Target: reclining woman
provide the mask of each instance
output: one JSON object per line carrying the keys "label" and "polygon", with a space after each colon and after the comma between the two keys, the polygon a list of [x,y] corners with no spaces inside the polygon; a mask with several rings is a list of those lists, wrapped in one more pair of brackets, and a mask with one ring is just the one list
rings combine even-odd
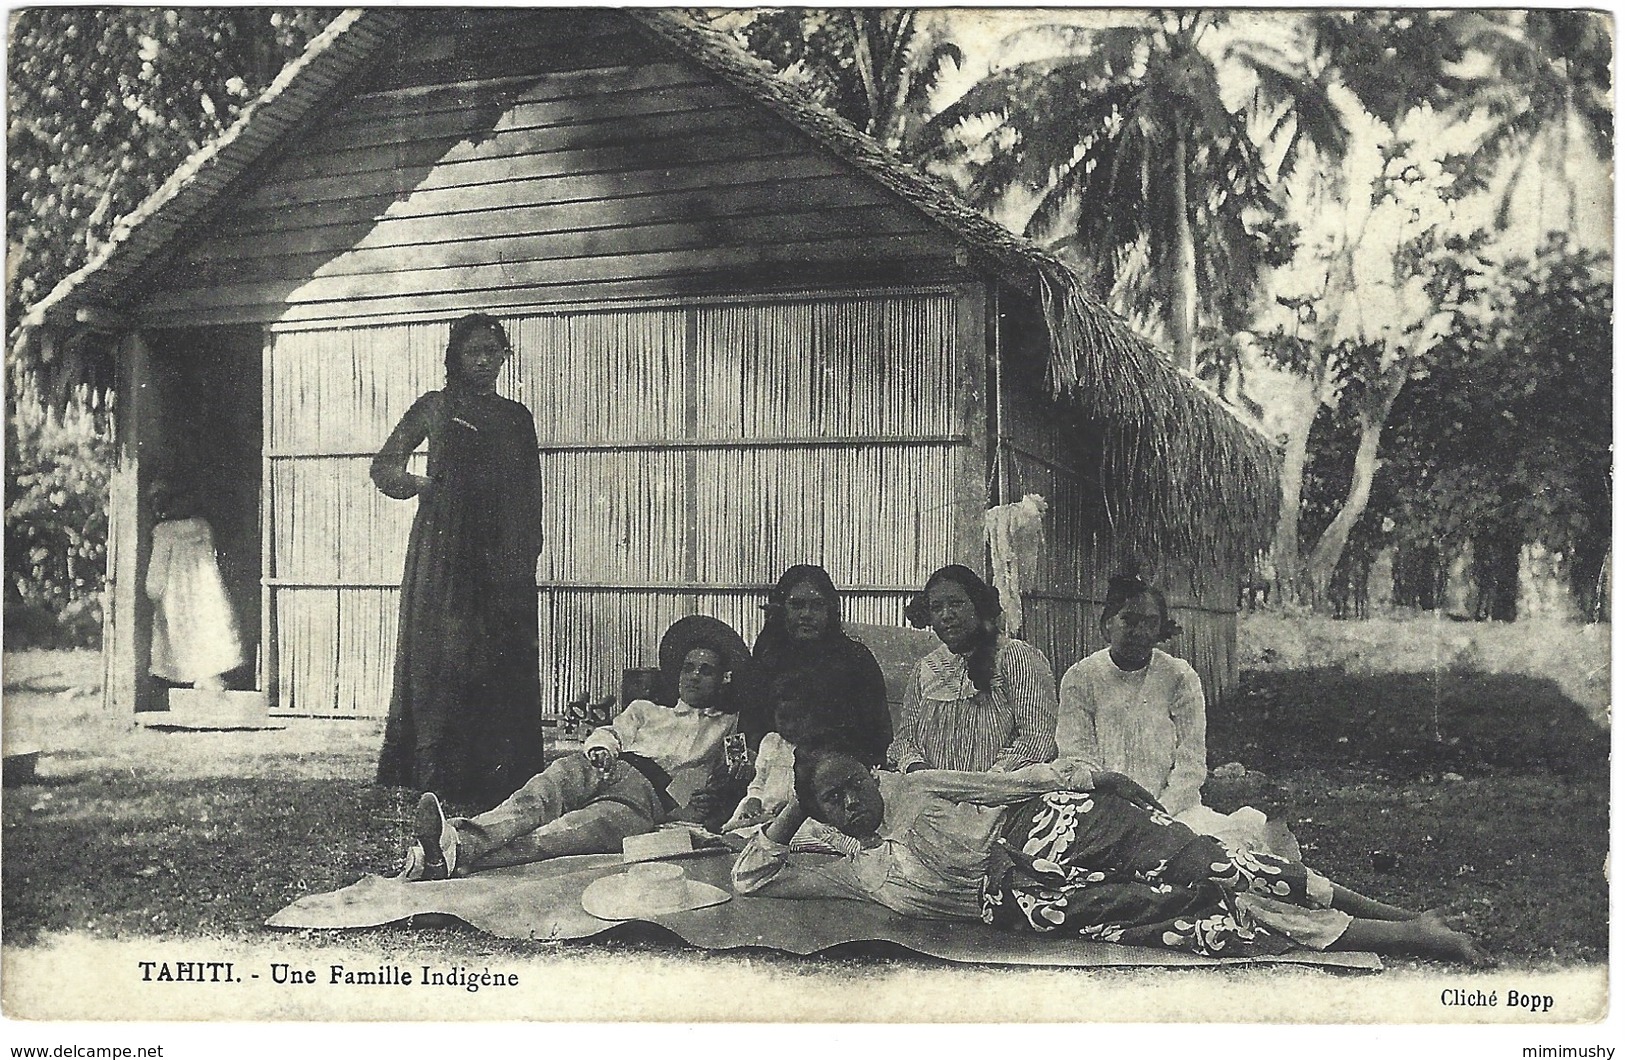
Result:
{"label": "reclining woman", "polygon": [[905,773],[919,769],[1006,771],[1056,758],[1057,694],[1049,661],[1034,647],[1005,635],[998,627],[1002,611],[998,592],[967,567],[949,564],[935,572],[905,612],[910,623],[918,628],[931,627],[943,644],[920,661],[904,692],[903,720],[887,758]]}
{"label": "reclining woman", "polygon": [[[736,892],[787,897],[835,897],[875,901],[907,917],[982,921],[1001,928],[1174,949],[1215,957],[1274,954],[1293,947],[1413,954],[1478,964],[1489,960],[1469,937],[1448,927],[1438,912],[1412,913],[1344,889],[1297,862],[1268,855],[1231,855],[1213,838],[1197,835],[1162,812],[1139,785],[1118,773],[1095,772],[1066,760],[997,773],[942,771],[874,775],[849,756],[802,747],[796,752],[794,798],[740,853],[732,871]],[[791,864],[788,841],[810,819],[824,825],[824,839],[844,856]]]}
{"label": "reclining woman", "polygon": [[417,808],[414,842],[403,874],[408,880],[433,879],[576,854],[618,852],[625,837],[649,832],[669,821],[702,788],[721,759],[724,738],[735,730],[738,708],[732,697],[731,676],[749,664],[749,654],[735,630],[709,616],[690,616],[674,623],[663,637],[660,652],[666,683],[678,692],[673,706],[635,700],[609,725],[596,730],[585,739],[582,750],[557,759],[496,808],[475,817],[446,819],[434,793],[424,793]]}

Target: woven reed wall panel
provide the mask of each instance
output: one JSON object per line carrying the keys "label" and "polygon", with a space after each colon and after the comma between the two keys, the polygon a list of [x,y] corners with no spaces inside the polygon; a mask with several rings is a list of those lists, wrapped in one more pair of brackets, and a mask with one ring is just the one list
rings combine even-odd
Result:
{"label": "woven reed wall panel", "polygon": [[683,580],[690,541],[686,512],[685,470],[690,454],[669,449],[613,452],[583,451],[544,453],[542,462],[543,500],[543,551],[540,568],[543,581],[589,581],[622,584]]}
{"label": "woven reed wall panel", "polygon": [[1098,638],[1088,632],[1097,622],[1088,615],[1098,613],[1098,606],[1085,603],[1027,597],[1023,602],[1025,640],[1040,650],[1050,662],[1057,681],[1069,666],[1085,654],[1081,649],[1096,642]]}
{"label": "woven reed wall panel", "polygon": [[1139,573],[1167,592],[1172,605],[1234,613],[1237,599],[1236,572],[1226,569],[1195,570],[1187,563],[1165,558],[1159,561],[1142,556],[1125,556],[1110,546],[1111,531],[1098,491],[1088,482],[1021,454],[1013,454],[1007,465],[1012,471],[1011,496],[1038,492],[1050,502],[1045,524],[1047,547],[1039,559],[1036,574],[1029,584],[1035,588],[1078,591],[1102,600],[1112,574],[1128,569]]}
{"label": "woven reed wall panel", "polygon": [[349,589],[341,592],[339,598],[339,657],[342,661],[336,687],[336,709],[339,714],[350,716],[383,716],[387,711],[393,687],[393,662],[398,629],[399,589]]}
{"label": "woven reed wall panel", "polygon": [[[792,563],[822,562],[840,584],[876,587],[848,602],[853,620],[896,625],[907,593],[953,553],[954,484],[971,455],[959,441],[952,298],[945,293],[790,296],[748,305],[733,302],[516,316],[504,320],[515,347],[498,387],[533,410],[541,443],[543,557],[539,565],[544,694],[555,708],[583,686],[602,694],[618,687],[620,670],[651,658],[661,630],[682,613],[716,613],[753,639],[766,586]],[[380,715],[387,707],[401,573],[415,504],[383,498],[367,477],[370,455],[418,395],[441,386],[448,322],[277,334],[271,356],[269,421],[273,608],[278,622],[279,709],[301,713]],[[422,452],[408,466],[422,472]]]}
{"label": "woven reed wall panel", "polygon": [[410,404],[421,394],[441,387],[444,376],[444,348],[450,325],[440,322],[357,329],[276,334],[271,360],[271,398],[267,416],[272,451],[323,452],[364,452],[375,450]]}
{"label": "woven reed wall panel", "polygon": [[1105,516],[1098,489],[1082,479],[1020,454],[1014,454],[1005,463],[1010,475],[1006,492],[1012,499],[1031,493],[1042,495],[1049,505],[1044,524],[1046,548],[1039,555],[1037,569],[1027,583],[1029,588],[1056,589],[1081,589],[1087,592],[1104,591],[1104,580],[1099,578],[1094,552],[1096,539],[1104,524]]}
{"label": "woven reed wall panel", "polygon": [[548,452],[542,458],[544,484],[542,581],[568,582],[746,584],[771,582],[787,567],[816,556],[840,583],[905,587],[919,583],[953,548],[953,513],[949,485],[964,456],[962,447],[939,445],[915,447],[771,448],[710,451]]}
{"label": "woven reed wall panel", "polygon": [[[535,415],[538,437],[546,444],[591,443],[679,438],[685,435],[689,365],[685,353],[688,310],[678,308],[523,317],[508,329],[518,355],[509,363],[514,386],[504,391],[528,406]],[[544,474],[544,483],[558,482]]]}
{"label": "woven reed wall panel", "polygon": [[924,447],[862,447],[831,450],[803,449],[712,451],[696,454],[702,525],[696,536],[696,576],[699,581],[725,584],[773,582],[788,566],[813,559],[826,567],[838,584],[907,587],[921,585],[925,576],[952,555],[954,527],[951,487],[965,450],[945,445]]}
{"label": "woven reed wall panel", "polygon": [[341,676],[346,684],[355,682],[358,671],[348,659],[340,665],[339,606],[340,591],[333,589],[282,589],[273,596],[278,643],[277,660],[278,694],[272,710],[309,716],[336,715]]}
{"label": "woven reed wall panel", "polygon": [[946,294],[787,303],[767,313],[750,306],[713,307],[699,313],[697,343],[711,354],[702,363],[696,389],[697,437],[712,438],[933,435],[960,431],[954,397],[953,300]]}
{"label": "woven reed wall panel", "polygon": [[[403,572],[407,540],[416,504],[390,500],[375,489],[368,475],[369,459],[362,456],[310,459],[273,459],[271,467],[274,496],[274,569],[277,579],[307,583],[358,582],[398,582]],[[425,456],[415,453],[407,467],[423,474]]]}

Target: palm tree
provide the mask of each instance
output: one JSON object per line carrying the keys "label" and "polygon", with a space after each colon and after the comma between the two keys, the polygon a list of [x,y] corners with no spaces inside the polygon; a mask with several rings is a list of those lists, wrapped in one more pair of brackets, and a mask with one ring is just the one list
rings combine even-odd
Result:
{"label": "palm tree", "polygon": [[813,96],[880,142],[910,158],[915,144],[914,135],[925,120],[930,95],[945,72],[962,61],[960,48],[930,26],[931,16],[916,9],[841,9],[793,8],[721,13],[710,20],[717,26],[733,28],[752,52],[802,84]]}
{"label": "palm tree", "polygon": [[[1038,195],[1025,230],[1066,256],[1133,315],[1162,324],[1178,365],[1192,371],[1203,321],[1223,333],[1241,329],[1255,282],[1272,247],[1272,229],[1280,213],[1268,170],[1246,115],[1230,111],[1223,103],[1219,72],[1208,53],[1221,48],[1229,16],[1212,10],[1146,14],[1105,30],[1051,24],[1031,31],[1060,54],[997,70],[931,121],[927,131],[945,144],[944,157],[957,149],[971,158],[968,195],[984,209],[1019,188]],[[1286,137],[1281,162],[1290,166],[1307,143],[1335,155],[1347,139],[1335,109],[1324,95],[1326,83],[1290,66],[1284,57],[1259,48],[1235,53],[1256,78],[1258,110],[1270,113],[1270,132]]]}
{"label": "palm tree", "polygon": [[1525,11],[1476,13],[1460,27],[1465,43],[1487,57],[1490,68],[1452,108],[1459,119],[1482,114],[1490,124],[1471,150],[1455,162],[1459,182],[1468,186],[1485,186],[1485,177],[1510,162],[1512,167],[1500,196],[1496,217],[1497,227],[1508,227],[1514,193],[1532,177],[1555,176],[1567,189],[1566,221],[1569,232],[1577,226],[1578,196],[1567,167],[1576,128],[1594,157],[1606,161],[1612,156],[1611,41],[1605,15],[1586,11],[1534,9]]}

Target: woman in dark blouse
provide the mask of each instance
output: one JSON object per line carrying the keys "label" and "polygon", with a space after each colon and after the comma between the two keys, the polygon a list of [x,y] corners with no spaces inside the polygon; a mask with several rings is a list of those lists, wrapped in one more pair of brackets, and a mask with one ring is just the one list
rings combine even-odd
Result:
{"label": "woman in dark blouse", "polygon": [[770,592],[764,624],[754,646],[758,684],[764,694],[751,711],[741,714],[741,726],[753,748],[767,732],[775,731],[792,745],[810,744],[847,753],[870,767],[881,763],[893,735],[883,673],[870,650],[843,632],[839,594],[827,572],[820,566],[805,564],[789,568]]}

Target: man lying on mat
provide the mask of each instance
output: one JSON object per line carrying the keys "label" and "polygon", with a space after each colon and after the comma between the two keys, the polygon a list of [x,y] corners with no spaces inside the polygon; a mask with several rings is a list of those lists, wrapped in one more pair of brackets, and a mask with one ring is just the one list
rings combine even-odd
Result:
{"label": "man lying on mat", "polygon": [[724,738],[735,730],[738,707],[729,693],[730,675],[750,659],[740,636],[724,623],[708,616],[691,616],[674,623],[663,639],[660,652],[668,685],[677,688],[676,705],[666,706],[645,700],[632,701],[611,725],[597,729],[585,739],[582,752],[561,756],[500,805],[473,818],[446,818],[434,793],[425,793],[420,800],[404,875],[408,880],[433,880],[489,868],[527,863],[566,855],[620,852],[624,838],[652,831],[665,822],[702,787],[720,758]]}
{"label": "man lying on mat", "polygon": [[[1449,928],[1438,911],[1414,913],[1364,897],[1293,861],[1265,854],[1229,854],[1221,844],[1172,820],[1138,784],[1119,773],[1097,772],[1067,760],[1028,766],[1001,774],[938,770],[873,774],[848,755],[802,747],[795,755],[794,798],[741,852],[732,871],[736,892],[784,897],[836,897],[873,900],[903,915],[932,919],[978,919],[1004,929],[1170,948],[1213,957],[1276,954],[1298,945],[1318,949],[1407,953],[1477,964],[1490,960],[1467,935]],[[790,862],[788,842],[809,818],[824,825],[824,840],[845,855]]]}

